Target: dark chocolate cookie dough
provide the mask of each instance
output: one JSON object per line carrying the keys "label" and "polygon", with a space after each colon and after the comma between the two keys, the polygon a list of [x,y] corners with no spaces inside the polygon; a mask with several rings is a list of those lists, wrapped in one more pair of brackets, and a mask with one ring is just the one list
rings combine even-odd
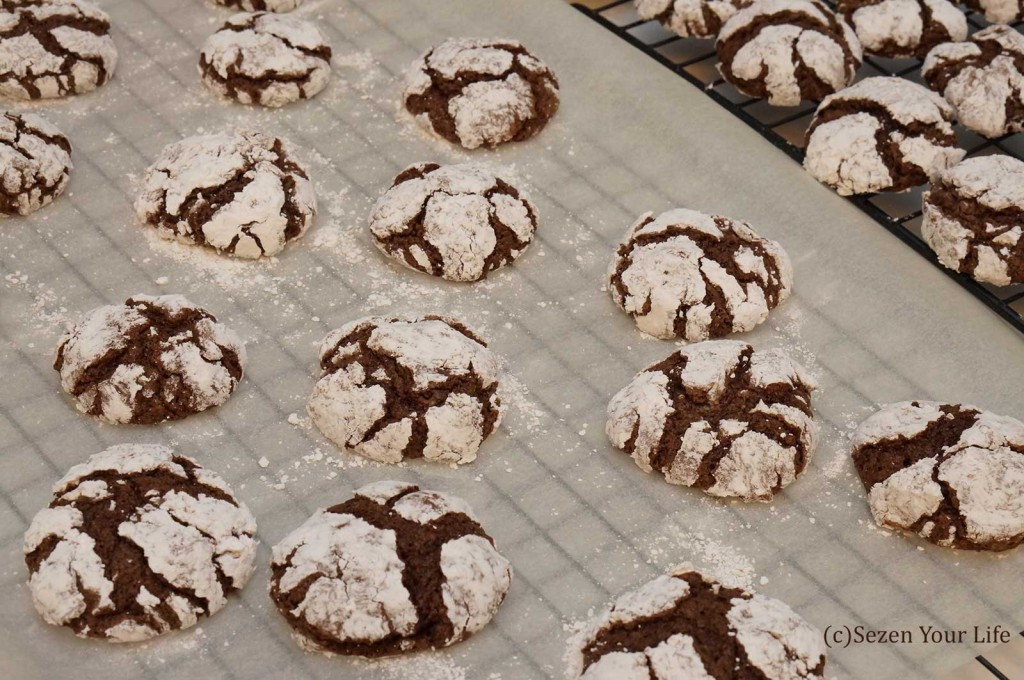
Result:
{"label": "dark chocolate cookie dough", "polygon": [[68,139],[54,126],[42,117],[29,113],[19,114],[5,112],[0,115],[0,183],[0,214],[11,215],[27,215],[50,203],[64,192],[72,168],[71,157],[72,148]]}
{"label": "dark chocolate cookie dough", "polygon": [[293,10],[302,5],[305,0],[211,0],[215,3],[222,6],[250,12],[266,11],[273,12],[288,12]]}

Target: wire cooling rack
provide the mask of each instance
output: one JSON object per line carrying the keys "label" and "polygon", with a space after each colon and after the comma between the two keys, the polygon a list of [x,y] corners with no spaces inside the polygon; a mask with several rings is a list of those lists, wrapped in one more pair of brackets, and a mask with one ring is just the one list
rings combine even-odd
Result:
{"label": "wire cooling rack", "polygon": [[[689,82],[701,88],[713,100],[751,127],[798,163],[803,163],[805,135],[817,106],[817,102],[802,102],[800,106],[786,108],[774,107],[761,100],[748,97],[722,79],[716,67],[717,59],[713,40],[678,37],[655,20],[645,21],[638,16],[632,0],[615,0],[593,6],[573,3],[577,9],[624,40],[641,50]],[[849,197],[850,201],[923,257],[942,270],[1019,331],[1024,334],[1024,285],[1000,287],[980,283],[967,276],[943,267],[920,235],[922,187],[900,194],[881,193]],[[986,139],[957,124],[956,129],[958,141],[969,157],[1000,152],[1020,159],[1024,154],[1024,133],[1011,134],[997,139]],[[858,78],[893,74],[920,83],[921,59],[886,59],[866,55]],[[972,13],[967,15],[971,33],[987,25],[979,15]]]}

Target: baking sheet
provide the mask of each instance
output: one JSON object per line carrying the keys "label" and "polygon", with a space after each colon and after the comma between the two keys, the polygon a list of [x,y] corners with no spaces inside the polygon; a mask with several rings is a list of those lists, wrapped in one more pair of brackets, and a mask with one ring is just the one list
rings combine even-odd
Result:
{"label": "baking sheet", "polygon": [[[567,629],[617,595],[686,560],[785,601],[817,626],[969,628],[979,624],[1024,629],[1022,554],[991,556],[949,551],[875,529],[846,451],[849,430],[879,402],[912,398],[957,399],[1021,418],[1022,339],[975,300],[697,91],[556,1],[309,0],[299,14],[315,19],[335,46],[335,73],[330,87],[313,101],[272,112],[218,103],[199,85],[194,66],[203,40],[230,14],[198,0],[107,0],[122,57],[115,81],[89,97],[29,107],[53,119],[75,143],[75,170],[67,196],[37,214],[0,223],[0,585],[0,673],[3,677],[292,678],[522,679],[560,677]],[[825,437],[806,475],[771,505],[722,503],[643,474],[603,438],[605,404],[633,373],[670,352],[673,344],[642,338],[603,290],[603,274],[614,244],[637,214],[681,205],[745,219],[789,249],[797,271],[796,294],[759,330],[744,336],[760,346],[789,346],[822,382],[814,401]],[[140,645],[118,647],[85,641],[43,623],[32,609],[20,550],[22,533],[64,470],[107,445],[127,441],[168,442],[224,475],[260,522],[260,568],[242,595],[196,629]],[[301,653],[265,596],[269,548],[318,507],[340,502],[362,483],[385,478],[405,479],[465,496],[517,570],[512,592],[492,624],[475,638],[445,652],[375,663]],[[385,467],[336,452],[303,418],[305,399],[316,378],[316,343],[327,331],[365,313],[440,312],[455,314],[482,332],[508,361],[509,416],[473,465],[457,470],[424,466]],[[140,292],[184,293],[240,332],[249,341],[250,367],[240,390],[222,409],[156,428],[102,426],[79,415],[59,391],[50,355],[64,322],[95,306]],[[312,230],[273,263],[235,262],[160,241],[133,222],[131,206],[136,180],[164,145],[187,135],[253,125],[287,137],[302,149],[318,187],[322,210]],[[409,162],[469,158],[507,167],[525,184],[542,217],[537,241],[516,265],[473,287],[448,284],[398,268],[377,254],[365,230],[365,216],[376,197]],[[553,66],[562,82],[563,109],[539,139],[499,151],[464,154],[421,133],[398,108],[399,76],[421,50],[451,35],[518,37]],[[830,652],[829,676],[918,679],[953,668],[985,648],[971,645],[862,645]]]}

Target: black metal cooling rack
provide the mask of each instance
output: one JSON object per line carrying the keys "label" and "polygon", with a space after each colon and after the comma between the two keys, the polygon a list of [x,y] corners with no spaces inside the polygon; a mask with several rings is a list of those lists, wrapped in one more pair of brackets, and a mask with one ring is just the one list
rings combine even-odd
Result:
{"label": "black metal cooling rack", "polygon": [[[631,0],[613,0],[595,6],[573,3],[579,11],[702,90],[711,98],[800,164],[804,159],[804,136],[817,104],[804,101],[799,107],[779,108],[742,94],[720,77],[713,41],[679,37],[656,22],[639,19]],[[980,283],[969,277],[943,267],[920,235],[922,187],[900,194],[883,193],[850,197],[850,201],[926,259],[956,281],[1019,331],[1024,334],[1024,285],[998,287]],[[991,153],[1003,153],[1024,159],[1024,133],[1013,134],[997,139],[986,139],[958,125],[956,129],[958,141],[969,157]],[[888,59],[866,56],[858,78],[880,75],[895,75],[919,82],[921,61],[916,59]],[[987,25],[981,17],[973,13],[967,16],[972,33]]]}

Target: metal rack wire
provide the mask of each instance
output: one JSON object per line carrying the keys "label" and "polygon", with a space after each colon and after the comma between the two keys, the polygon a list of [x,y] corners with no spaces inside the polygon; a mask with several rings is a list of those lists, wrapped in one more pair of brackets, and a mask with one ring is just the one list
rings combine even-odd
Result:
{"label": "metal rack wire", "polygon": [[[716,67],[717,61],[713,41],[680,37],[661,26],[657,21],[643,21],[636,12],[632,0],[614,0],[592,7],[576,2],[573,6],[599,24],[648,55],[706,93],[711,98],[800,164],[804,159],[804,136],[817,104],[813,102],[803,102],[796,108],[772,107],[762,100],[747,97],[721,78]],[[900,194],[883,193],[849,197],[850,201],[923,257],[939,268],[1019,331],[1024,334],[1024,285],[1000,287],[980,283],[967,276],[943,267],[920,235],[922,187]],[[991,153],[1003,153],[1019,158],[1024,157],[1024,133],[1011,134],[998,139],[986,139],[958,125],[956,129],[958,141],[969,157]],[[920,83],[920,61],[916,59],[888,59],[866,56],[858,78],[894,74]],[[972,33],[986,25],[981,17],[972,13],[967,16]]]}

